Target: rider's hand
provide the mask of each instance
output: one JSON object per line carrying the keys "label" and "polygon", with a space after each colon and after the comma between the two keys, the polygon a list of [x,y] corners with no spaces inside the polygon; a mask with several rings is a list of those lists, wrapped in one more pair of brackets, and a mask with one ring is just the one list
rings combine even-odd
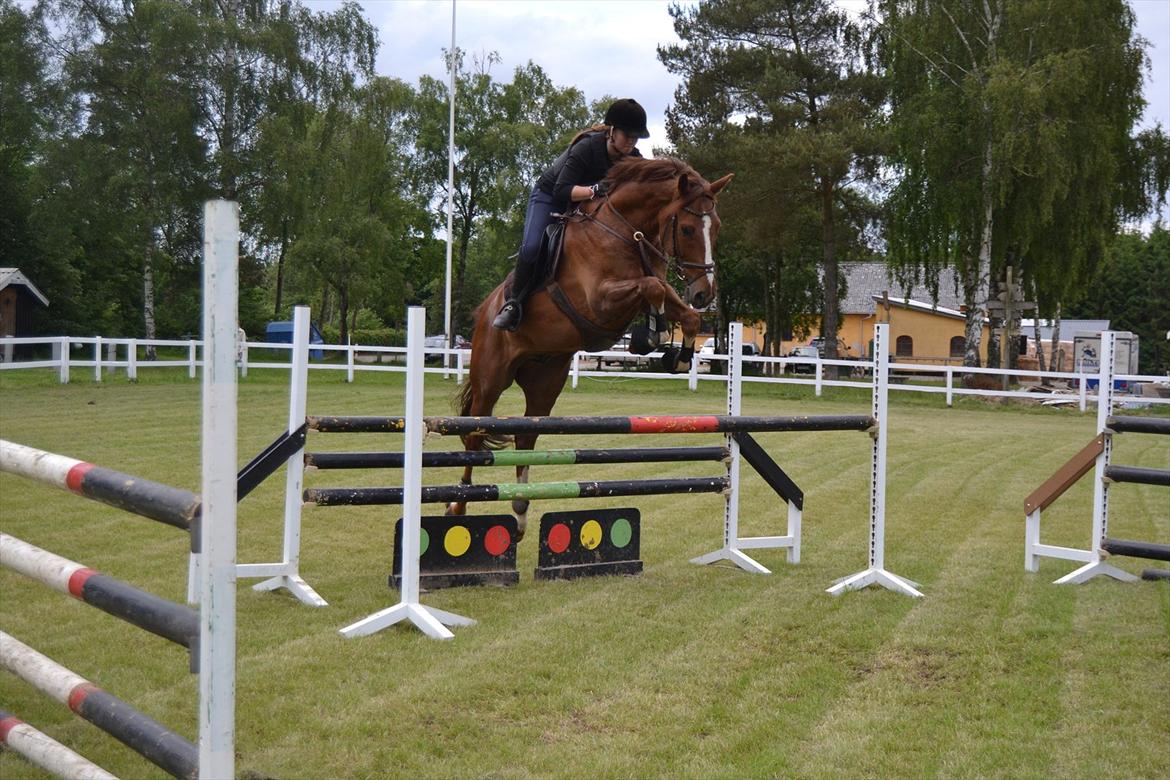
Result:
{"label": "rider's hand", "polygon": [[609,189],[607,184],[603,181],[599,181],[591,186],[590,189],[592,192],[592,198],[604,197],[608,192]]}

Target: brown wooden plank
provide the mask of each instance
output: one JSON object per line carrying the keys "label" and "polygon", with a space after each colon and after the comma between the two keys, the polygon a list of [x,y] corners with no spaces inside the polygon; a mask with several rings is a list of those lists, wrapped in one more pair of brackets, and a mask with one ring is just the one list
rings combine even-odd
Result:
{"label": "brown wooden plank", "polygon": [[1096,437],[1080,451],[1076,454],[1038,488],[1027,497],[1024,503],[1026,514],[1045,508],[1051,504],[1086,473],[1094,467],[1096,459],[1104,450],[1104,433]]}

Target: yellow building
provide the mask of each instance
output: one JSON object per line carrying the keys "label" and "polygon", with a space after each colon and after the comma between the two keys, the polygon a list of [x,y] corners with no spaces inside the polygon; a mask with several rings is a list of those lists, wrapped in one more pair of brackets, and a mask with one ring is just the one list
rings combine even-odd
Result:
{"label": "yellow building", "polygon": [[[839,355],[843,358],[871,358],[874,323],[888,323],[890,327],[891,357],[895,360],[933,365],[962,365],[965,349],[965,314],[961,311],[962,301],[954,272],[947,268],[939,274],[938,304],[933,303],[930,291],[919,284],[907,289],[889,276],[889,266],[879,262],[845,262],[840,264],[840,272],[846,281],[846,293],[840,302]],[[744,339],[762,347],[764,327],[762,323],[745,323]],[[786,340],[782,341],[782,354],[788,354],[796,347],[810,343],[810,338]],[[987,322],[980,348],[982,365],[987,363]],[[819,335],[819,325],[813,325],[813,335]],[[705,334],[697,340],[701,345],[706,339]]]}

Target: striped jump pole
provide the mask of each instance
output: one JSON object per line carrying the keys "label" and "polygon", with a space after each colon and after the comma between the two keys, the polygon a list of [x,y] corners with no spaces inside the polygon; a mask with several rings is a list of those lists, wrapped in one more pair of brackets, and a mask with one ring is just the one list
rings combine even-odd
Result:
{"label": "striped jump pole", "polygon": [[102,467],[83,461],[0,439],[0,470],[64,489],[111,506],[188,531],[200,513],[200,497],[195,493]]}
{"label": "striped jump pole", "polygon": [[[428,433],[443,435],[492,434],[569,434],[584,435],[607,434],[681,434],[755,432],[868,431],[874,426],[874,418],[864,415],[793,416],[690,415],[686,416],[662,415],[658,416],[469,417],[427,417],[422,421]],[[402,432],[405,424],[403,417],[339,416],[310,416],[307,423],[310,429],[325,433],[377,433]]]}
{"label": "striped jump pole", "polygon": [[1129,432],[1162,435],[1170,435],[1170,418],[1143,417],[1129,416],[1109,416],[1106,421],[1106,427],[1112,431],[1118,433]]}
{"label": "striped jump pole", "polygon": [[30,762],[55,776],[69,780],[117,780],[116,776],[108,772],[92,762],[6,711],[0,709],[0,744],[22,755]]}
{"label": "striped jump pole", "polygon": [[[727,462],[730,457],[730,449],[720,446],[690,447],[531,450],[485,450],[442,452],[423,452],[422,468],[476,466],[589,465],[600,464],[689,462]],[[403,468],[405,454],[398,452],[329,452],[325,453],[305,453],[304,460],[306,468],[331,469]]]}
{"label": "striped jump pole", "polygon": [[[722,493],[728,489],[728,480],[723,477],[704,477],[700,478],[668,478],[644,480],[621,480],[605,481],[481,484],[442,486],[421,486],[420,503],[437,503],[576,498],[598,498],[673,494]],[[320,506],[387,505],[405,504],[406,488],[392,487],[369,488],[312,488],[304,492],[304,502]]]}
{"label": "striped jump pole", "polygon": [[143,590],[4,533],[0,533],[0,564],[132,624],[191,650],[196,647],[199,634],[199,619],[196,611]]}
{"label": "striped jump pole", "polygon": [[199,770],[199,751],[195,745],[120,699],[102,689],[4,632],[0,631],[0,666],[34,686],[42,692],[68,707],[76,714],[112,736],[176,778],[197,778]]}

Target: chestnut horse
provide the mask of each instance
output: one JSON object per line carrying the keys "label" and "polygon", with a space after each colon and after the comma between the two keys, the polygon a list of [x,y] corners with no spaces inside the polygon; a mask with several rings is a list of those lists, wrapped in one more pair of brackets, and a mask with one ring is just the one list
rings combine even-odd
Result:
{"label": "chestnut horse", "polygon": [[[716,210],[716,196],[732,178],[732,173],[710,184],[683,162],[670,158],[626,158],[612,167],[607,178],[609,195],[567,218],[560,256],[548,286],[528,298],[521,326],[513,333],[497,329],[490,324],[507,297],[509,278],[492,291],[476,310],[469,375],[459,392],[457,406],[460,415],[489,416],[503,391],[515,381],[525,394],[525,416],[548,415],[563,388],[574,353],[584,348],[594,352],[612,347],[642,310],[659,314],[646,349],[668,338],[665,319],[679,322],[684,338],[681,352],[667,353],[671,371],[688,371],[700,322],[698,311],[712,303],[715,297],[714,250],[720,223]],[[503,447],[508,438],[473,434],[462,437],[466,450]],[[521,537],[526,525],[527,500],[512,501]],[[686,282],[685,302],[665,279],[672,269]],[[516,450],[533,450],[537,435],[516,435]],[[448,514],[464,514],[467,505],[460,503],[448,505]],[[517,466],[517,482],[527,482],[529,466]],[[472,467],[467,466],[461,482],[471,484]]]}

